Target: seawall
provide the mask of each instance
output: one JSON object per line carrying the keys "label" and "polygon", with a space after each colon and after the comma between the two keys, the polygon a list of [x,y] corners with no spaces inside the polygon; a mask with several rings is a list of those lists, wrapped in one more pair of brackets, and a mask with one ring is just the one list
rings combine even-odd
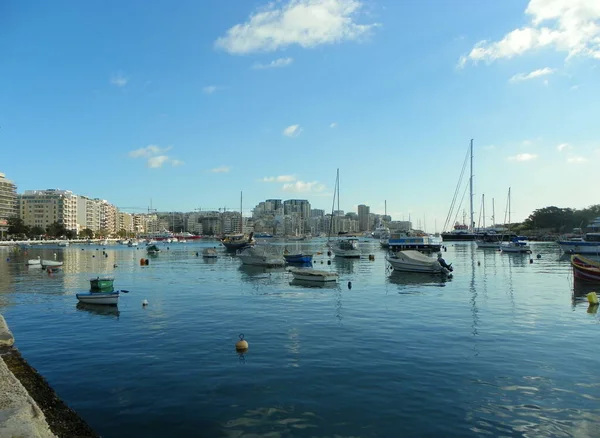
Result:
{"label": "seawall", "polygon": [[61,400],[43,377],[32,367],[28,364],[14,345],[14,338],[6,323],[5,319],[0,314],[0,382],[0,438],[17,438],[28,437],[37,438],[68,437],[99,437],[76,412],[71,409]]}

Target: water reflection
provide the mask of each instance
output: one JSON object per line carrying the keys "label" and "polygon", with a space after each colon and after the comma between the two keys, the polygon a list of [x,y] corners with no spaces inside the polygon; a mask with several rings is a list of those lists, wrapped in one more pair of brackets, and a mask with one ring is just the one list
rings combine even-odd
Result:
{"label": "water reflection", "polygon": [[587,294],[591,292],[596,292],[600,294],[600,285],[583,281],[573,278],[572,302],[572,306],[574,310],[577,305],[588,305]]}
{"label": "water reflection", "polygon": [[285,267],[266,267],[246,265],[242,264],[238,269],[240,271],[242,280],[253,284],[258,287],[259,284],[271,284],[275,282],[280,282],[282,277],[286,271]]}
{"label": "water reflection", "polygon": [[355,271],[355,263],[360,263],[360,259],[356,258],[332,257],[332,264],[335,265],[336,271],[341,274],[353,274]]}
{"label": "water reflection", "polygon": [[116,306],[109,306],[103,305],[82,303],[80,302],[75,306],[78,311],[86,312],[97,315],[104,316],[112,317],[118,319],[120,315],[120,312]]}
{"label": "water reflection", "polygon": [[320,288],[335,289],[339,289],[339,284],[333,281],[329,282],[310,281],[306,280],[296,279],[294,278],[289,284],[293,286],[297,286],[309,288]]}
{"label": "water reflection", "polygon": [[390,274],[387,278],[387,282],[400,286],[399,289],[422,287],[445,287],[447,282],[453,280],[444,275],[438,274],[403,272],[392,270]]}

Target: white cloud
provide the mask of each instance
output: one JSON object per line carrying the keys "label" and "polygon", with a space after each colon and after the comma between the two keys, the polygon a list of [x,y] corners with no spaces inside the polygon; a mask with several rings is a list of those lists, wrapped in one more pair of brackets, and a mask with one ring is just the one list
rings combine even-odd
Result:
{"label": "white cloud", "polygon": [[163,154],[173,148],[170,146],[163,148],[156,145],[149,145],[129,152],[129,156],[133,158],[146,158],[147,167],[154,168],[159,168],[163,166],[163,164],[170,162],[174,167],[185,164],[182,160],[172,159],[167,155]]}
{"label": "white cloud", "polygon": [[211,169],[211,172],[216,173],[228,173],[231,169],[230,167],[226,166],[222,166],[220,167],[219,167]]}
{"label": "white cloud", "polygon": [[164,148],[154,145],[148,145],[147,147],[143,147],[130,152],[129,151],[129,156],[133,158],[146,157],[154,156],[167,151],[173,147],[169,146]]}
{"label": "white cloud", "polygon": [[287,127],[283,130],[283,135],[290,137],[294,137],[299,135],[300,134],[302,130],[298,124],[294,124],[296,125],[291,125]]}
{"label": "white cloud", "polygon": [[460,58],[458,67],[464,67],[469,61],[476,65],[480,60],[489,63],[499,59],[508,59],[530,52],[544,48],[550,48],[567,54],[567,58],[574,56],[581,56],[600,59],[600,2],[596,0],[530,0],[525,12],[530,18],[529,25],[511,31],[498,41],[489,41],[485,40],[478,42],[468,54]]}
{"label": "white cloud", "polygon": [[158,168],[162,166],[163,164],[169,160],[169,157],[165,155],[160,155],[158,156],[150,157],[147,161],[147,166],[151,168]]}
{"label": "white cloud", "polygon": [[584,157],[578,156],[572,156],[568,158],[567,159],[567,163],[577,164],[586,162],[588,160]]}
{"label": "white cloud", "polygon": [[518,161],[520,162],[533,160],[539,157],[535,154],[527,153],[521,153],[523,154],[518,154],[514,156],[508,157],[508,160],[514,161]]}
{"label": "white cloud", "polygon": [[212,94],[219,89],[218,88],[218,87],[214,85],[210,85],[203,88],[202,91],[206,94]]}
{"label": "white cloud", "polygon": [[282,190],[286,192],[300,193],[317,192],[322,192],[325,188],[325,186],[317,181],[309,182],[300,181],[296,181],[291,183],[287,183],[283,185]]}
{"label": "white cloud", "polygon": [[257,63],[253,64],[252,68],[255,69],[264,69],[279,68],[288,66],[293,63],[293,58],[289,57],[285,58],[279,58],[274,60],[267,64]]}
{"label": "white cloud", "polygon": [[279,176],[265,177],[260,181],[267,182],[292,182],[296,180],[296,177],[293,175],[281,175]]}
{"label": "white cloud", "polygon": [[544,76],[549,75],[555,72],[555,70],[551,68],[546,67],[544,68],[535,70],[529,73],[523,73],[517,74],[511,77],[509,81],[513,83],[518,82],[524,81]]}
{"label": "white cloud", "polygon": [[245,54],[255,52],[266,52],[278,50],[296,44],[304,48],[309,48],[324,44],[331,44],[349,40],[356,40],[370,31],[376,24],[357,24],[355,20],[362,5],[361,0],[290,0],[284,4],[280,1],[272,2],[249,17],[245,23],[237,24],[227,30],[226,35],[217,39],[214,46],[231,54]]}
{"label": "white cloud", "polygon": [[571,149],[571,145],[570,145],[567,143],[562,143],[558,145],[557,145],[556,149],[560,152],[561,152],[566,149]]}
{"label": "white cloud", "polygon": [[128,78],[123,75],[123,73],[119,72],[117,73],[112,75],[110,81],[111,84],[116,86],[118,87],[122,87],[126,86],[129,80]]}
{"label": "white cloud", "polygon": [[332,122],[329,126],[331,129],[332,127],[332,129],[337,127],[337,123],[336,122]]}

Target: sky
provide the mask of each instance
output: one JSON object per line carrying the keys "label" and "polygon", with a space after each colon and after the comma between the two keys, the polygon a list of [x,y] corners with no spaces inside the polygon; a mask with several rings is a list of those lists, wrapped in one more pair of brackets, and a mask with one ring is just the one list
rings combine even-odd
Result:
{"label": "sky", "polygon": [[[429,231],[442,231],[459,178],[471,138],[474,142],[474,218],[479,224],[484,194],[487,224],[492,218],[492,199],[497,223],[505,221],[509,186],[511,190],[511,221],[522,221],[536,209],[548,206],[583,208],[600,202],[594,189],[600,162],[600,3],[596,0],[515,0],[508,2],[421,0],[209,0],[101,2],[0,1],[0,171],[18,185],[18,191],[57,188],[107,200],[125,211],[141,212],[151,206],[161,211],[239,209],[242,191],[244,215],[264,199],[308,199],[313,207],[331,211],[337,168],[340,173],[340,209],[349,212],[366,203],[374,213],[387,213],[397,220],[409,219]],[[468,212],[467,171],[459,192],[458,221]]]}

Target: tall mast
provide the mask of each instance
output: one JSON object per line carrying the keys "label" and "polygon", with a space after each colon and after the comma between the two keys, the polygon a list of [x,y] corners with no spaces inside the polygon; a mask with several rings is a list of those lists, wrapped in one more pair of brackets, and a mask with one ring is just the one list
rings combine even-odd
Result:
{"label": "tall mast", "polygon": [[474,225],[473,218],[473,164],[473,139],[471,139],[470,146],[470,220],[469,229],[473,230],[473,223]]}
{"label": "tall mast", "polygon": [[484,230],[485,228],[485,203],[484,194],[482,194],[482,207],[483,225]]}
{"label": "tall mast", "polygon": [[511,189],[509,186],[508,197],[508,225],[510,228],[511,218]]}
{"label": "tall mast", "polygon": [[241,190],[240,195],[240,233],[243,233],[243,206],[242,201],[243,197],[243,193]]}
{"label": "tall mast", "polygon": [[493,197],[492,200],[492,226],[495,226],[495,201]]}

